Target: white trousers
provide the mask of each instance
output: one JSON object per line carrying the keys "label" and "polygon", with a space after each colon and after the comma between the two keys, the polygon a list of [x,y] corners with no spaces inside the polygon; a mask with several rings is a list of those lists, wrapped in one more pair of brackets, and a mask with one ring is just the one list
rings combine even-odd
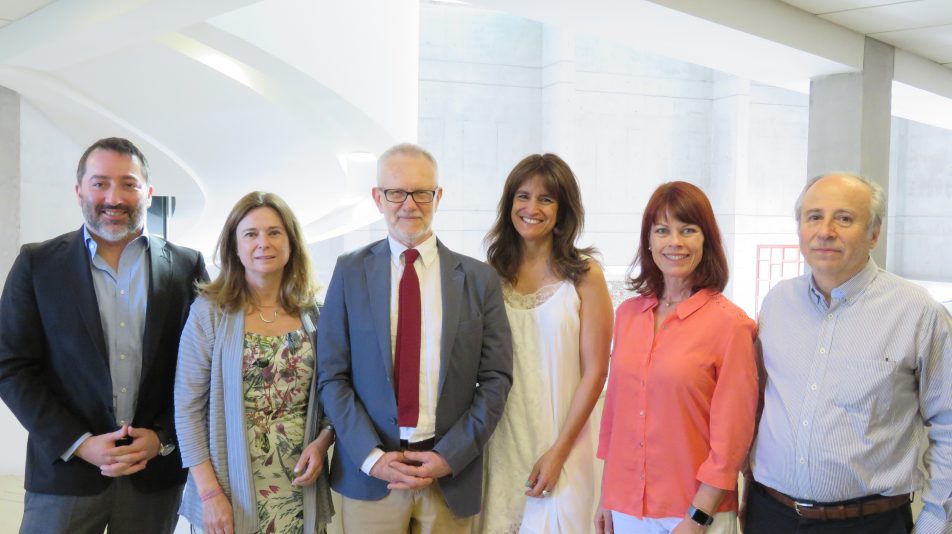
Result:
{"label": "white trousers", "polygon": [[[616,534],[668,534],[682,521],[691,521],[683,517],[653,518],[639,518],[612,510],[613,529]],[[738,530],[736,512],[722,512],[714,515],[714,521],[708,528],[705,534],[736,534]]]}

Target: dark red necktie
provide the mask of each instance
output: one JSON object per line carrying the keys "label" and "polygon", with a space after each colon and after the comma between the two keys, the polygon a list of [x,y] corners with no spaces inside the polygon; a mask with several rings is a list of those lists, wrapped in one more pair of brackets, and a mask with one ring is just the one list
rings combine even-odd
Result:
{"label": "dark red necktie", "polygon": [[400,427],[416,427],[419,414],[419,387],[421,336],[421,302],[419,281],[413,264],[419,255],[419,250],[407,249],[404,253],[404,268],[399,287],[398,310],[394,372],[398,411],[398,423]]}

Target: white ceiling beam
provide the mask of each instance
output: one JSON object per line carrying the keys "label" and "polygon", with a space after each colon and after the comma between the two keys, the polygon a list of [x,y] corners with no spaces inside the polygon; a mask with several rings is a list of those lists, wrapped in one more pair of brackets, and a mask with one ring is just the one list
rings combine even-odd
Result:
{"label": "white ceiling beam", "polygon": [[253,3],[258,0],[125,0],[119,3],[112,0],[60,0],[4,28],[0,33],[0,63],[12,66],[20,66],[47,71],[53,71],[101,56],[205,20],[210,17]]}
{"label": "white ceiling beam", "polygon": [[[586,2],[567,0],[470,0],[472,6],[501,11],[603,37],[643,51],[693,63],[761,82],[782,85],[822,75],[857,71],[861,68],[864,42],[862,36],[774,0],[720,0],[716,2],[676,0],[590,0]],[[747,22],[743,17],[754,17]]]}

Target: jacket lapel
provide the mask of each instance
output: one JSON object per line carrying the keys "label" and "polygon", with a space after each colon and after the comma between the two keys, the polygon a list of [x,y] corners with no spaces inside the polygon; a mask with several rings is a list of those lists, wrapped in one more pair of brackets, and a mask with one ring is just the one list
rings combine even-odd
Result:
{"label": "jacket lapel", "polygon": [[438,240],[437,244],[440,261],[442,305],[442,325],[440,355],[440,372],[438,390],[441,393],[451,360],[451,353],[454,343],[459,322],[461,301],[465,275],[455,254],[450,251]]}
{"label": "jacket lapel", "polygon": [[146,379],[149,370],[154,361],[157,345],[163,334],[161,327],[168,322],[164,320],[168,307],[168,298],[167,289],[170,285],[171,269],[171,260],[170,253],[163,239],[150,235],[147,254],[149,258],[149,283],[145,325],[143,339],[142,370],[140,376],[140,381]]}
{"label": "jacket lapel", "polygon": [[393,369],[393,363],[391,353],[390,326],[390,294],[391,270],[390,266],[391,258],[388,239],[384,239],[372,248],[372,254],[364,258],[364,264],[367,286],[369,293],[370,311],[374,329],[378,339],[379,350],[388,376],[392,375]]}
{"label": "jacket lapel", "polygon": [[93,342],[94,348],[104,363],[108,364],[108,359],[100,314],[91,271],[89,250],[85,243],[82,227],[77,233],[70,247],[69,260],[72,264],[71,269],[82,279],[83,283],[71,284],[75,295],[75,302],[78,308],[79,312]]}

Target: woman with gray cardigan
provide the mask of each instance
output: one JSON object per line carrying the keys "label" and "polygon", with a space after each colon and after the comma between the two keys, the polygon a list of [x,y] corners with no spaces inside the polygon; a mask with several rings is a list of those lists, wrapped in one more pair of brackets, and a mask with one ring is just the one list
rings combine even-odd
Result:
{"label": "woman with gray cardigan", "polygon": [[333,429],[323,417],[316,391],[315,334],[318,316],[312,272],[299,222],[282,199],[272,193],[253,192],[240,199],[229,215],[215,249],[221,271],[215,280],[200,287],[200,295],[192,306],[181,338],[175,388],[175,423],[184,466],[190,471],[180,512],[191,523],[193,532],[203,531],[208,534],[322,533],[333,514],[326,469],[326,451],[333,441]]}

